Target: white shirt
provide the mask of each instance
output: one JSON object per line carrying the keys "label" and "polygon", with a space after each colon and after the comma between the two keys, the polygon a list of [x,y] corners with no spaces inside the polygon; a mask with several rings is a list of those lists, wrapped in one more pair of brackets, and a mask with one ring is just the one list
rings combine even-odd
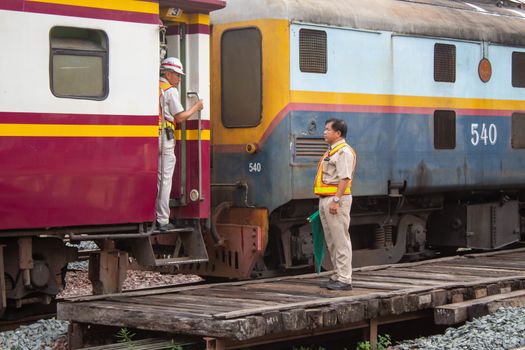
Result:
{"label": "white shirt", "polygon": [[[180,95],[178,90],[174,85],[172,87],[165,91],[162,99],[163,103],[163,107],[164,115],[165,119],[175,124],[174,116],[184,111],[184,109],[181,103]],[[160,77],[160,80],[164,82],[170,84],[164,77]]]}

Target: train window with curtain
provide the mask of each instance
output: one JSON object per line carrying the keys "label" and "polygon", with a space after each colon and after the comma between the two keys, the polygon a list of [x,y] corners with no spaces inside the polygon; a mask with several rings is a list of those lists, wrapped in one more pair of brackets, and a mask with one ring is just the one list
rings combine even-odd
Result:
{"label": "train window with curtain", "polygon": [[108,41],[106,33],[100,30],[66,27],[53,27],[50,32],[50,87],[53,94],[58,97],[99,100],[105,99],[108,94]]}
{"label": "train window with curtain", "polygon": [[327,36],[326,31],[306,29],[299,29],[299,50],[300,72],[319,73],[327,73]]}
{"label": "train window with curtain", "polygon": [[511,132],[511,142],[512,148],[517,149],[521,149],[525,148],[525,113],[512,113]]}
{"label": "train window with curtain", "polygon": [[525,88],[525,52],[512,52],[512,87]]}
{"label": "train window with curtain", "polygon": [[221,39],[221,117],[223,125],[230,128],[241,127],[255,127],[260,123],[262,115],[262,37],[259,29],[251,27],[247,28],[230,30],[224,32]]}
{"label": "train window with curtain", "polygon": [[456,78],[456,46],[447,44],[434,44],[434,80],[437,82],[455,82]]}
{"label": "train window with curtain", "polygon": [[448,110],[436,110],[434,113],[434,149],[455,149],[456,145],[456,112]]}

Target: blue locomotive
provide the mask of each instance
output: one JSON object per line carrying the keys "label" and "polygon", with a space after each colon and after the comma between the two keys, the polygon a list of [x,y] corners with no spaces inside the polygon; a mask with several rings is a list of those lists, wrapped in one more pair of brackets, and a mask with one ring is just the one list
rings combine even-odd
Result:
{"label": "blue locomotive", "polygon": [[326,149],[322,136],[325,120],[332,117],[345,119],[349,127],[348,142],[357,150],[358,162],[353,187],[354,200],[350,232],[353,241],[355,266],[389,263],[426,256],[432,252],[454,250],[458,248],[495,249],[520,240],[523,229],[523,192],[525,180],[525,12],[516,1],[376,0],[315,1],[311,0],[230,0],[225,8],[211,15],[212,156],[211,187],[214,211],[209,249],[210,261],[195,272],[242,278],[280,269],[292,270],[312,265],[312,247],[309,226],[304,219],[316,209],[317,201],[311,191],[318,160]]}

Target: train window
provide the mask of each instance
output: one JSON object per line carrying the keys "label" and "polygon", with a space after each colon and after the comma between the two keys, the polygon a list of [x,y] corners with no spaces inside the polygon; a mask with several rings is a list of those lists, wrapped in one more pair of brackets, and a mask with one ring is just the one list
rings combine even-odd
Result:
{"label": "train window", "polygon": [[456,146],[456,112],[448,110],[436,110],[434,113],[434,149],[454,149]]}
{"label": "train window", "polygon": [[521,149],[525,148],[525,113],[512,113],[512,120],[511,131],[512,135],[511,138],[511,142],[512,148],[517,149]]}
{"label": "train window", "polygon": [[327,35],[325,31],[306,29],[300,29],[299,34],[299,50],[300,70],[301,72],[320,73],[327,73]]}
{"label": "train window", "polygon": [[256,28],[245,28],[225,31],[221,39],[221,117],[224,127],[255,127],[260,123],[262,114],[262,37],[260,31]]}
{"label": "train window", "polygon": [[435,44],[434,49],[434,80],[437,82],[455,82],[456,78],[456,46],[447,44]]}
{"label": "train window", "polygon": [[525,52],[512,52],[512,86],[521,88],[525,87]]}
{"label": "train window", "polygon": [[108,41],[105,32],[97,30],[67,27],[53,27],[50,32],[50,87],[53,94],[58,97],[67,98],[102,100],[108,96]]}

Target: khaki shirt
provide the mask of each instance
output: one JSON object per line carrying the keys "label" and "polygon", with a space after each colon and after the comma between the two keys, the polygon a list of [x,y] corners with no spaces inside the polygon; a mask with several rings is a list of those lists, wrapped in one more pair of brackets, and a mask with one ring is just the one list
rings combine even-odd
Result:
{"label": "khaki shirt", "polygon": [[[354,167],[355,167],[355,157],[352,151],[348,147],[344,147],[330,157],[330,161],[323,161],[323,168],[322,181],[326,184],[332,184],[337,185],[341,180],[348,179],[352,179]],[[332,149],[338,145],[347,142],[343,139],[330,146],[330,149]]]}

